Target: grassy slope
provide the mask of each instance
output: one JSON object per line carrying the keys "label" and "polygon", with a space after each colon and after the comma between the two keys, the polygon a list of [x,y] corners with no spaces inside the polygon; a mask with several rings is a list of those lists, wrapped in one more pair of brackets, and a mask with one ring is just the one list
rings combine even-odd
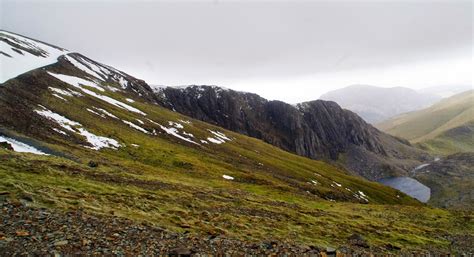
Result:
{"label": "grassy slope", "polygon": [[417,144],[421,148],[438,155],[444,155],[444,156],[460,152],[474,152],[474,122],[471,122],[459,127],[449,130],[434,138]]}
{"label": "grassy slope", "polygon": [[[89,150],[55,133],[48,133],[48,147],[66,154],[70,158],[13,153],[0,149],[0,190],[10,192],[14,197],[33,196],[36,205],[67,209],[78,208],[91,212],[117,215],[137,220],[145,220],[172,230],[206,234],[221,234],[244,239],[263,239],[274,238],[318,245],[342,245],[353,232],[365,235],[371,244],[382,246],[388,243],[405,248],[436,247],[447,249],[450,243],[443,236],[470,233],[474,231],[473,223],[457,214],[423,206],[414,200],[392,189],[352,176],[330,165],[291,154],[257,140],[224,130],[139,101],[131,104],[147,113],[147,117],[161,124],[182,119],[192,121],[183,128],[200,139],[211,136],[207,129],[222,131],[235,140],[221,145],[196,146],[164,134],[156,136],[146,135],[129,127],[118,120],[100,118],[86,111],[86,107],[94,106],[104,108],[123,119],[132,120],[142,117],[89,97],[74,97],[65,102],[50,95],[49,91],[43,90],[40,97],[42,105],[84,125],[91,132],[116,139],[125,145],[117,150],[106,149],[99,151]],[[352,193],[361,190],[368,196],[370,204],[358,204]],[[42,79],[37,82],[46,86],[65,87],[60,81]],[[110,96],[123,101],[126,96],[119,93],[105,92]],[[100,164],[93,169],[86,164],[91,160]],[[236,177],[233,182],[222,178],[224,174]],[[153,124],[147,123],[144,128],[157,128]],[[311,184],[310,180],[318,180],[317,186]],[[334,181],[343,185],[334,187]],[[336,202],[324,200],[335,198]]]}
{"label": "grassy slope", "polygon": [[471,90],[454,96],[444,100],[426,109],[408,113],[401,115],[390,120],[377,125],[378,128],[393,135],[405,138],[415,143],[435,138],[447,130],[466,124],[474,119],[474,91]]}
{"label": "grassy slope", "polygon": [[0,157],[3,160],[0,165],[1,175],[0,190],[12,192],[16,197],[32,196],[37,205],[55,208],[74,209],[83,209],[89,212],[117,215],[137,220],[144,220],[175,231],[186,231],[206,235],[222,234],[247,240],[266,240],[272,238],[319,246],[344,244],[346,239],[353,233],[365,235],[372,245],[384,246],[389,243],[407,249],[434,247],[448,250],[450,242],[445,239],[446,235],[468,234],[474,231],[471,217],[438,209],[419,206],[364,204],[325,201],[281,187],[240,182],[231,182],[215,179],[202,179],[192,171],[174,170],[163,171],[135,164],[128,167],[128,161],[109,163],[101,157],[101,165],[97,168],[93,169],[84,164],[55,157],[38,156],[26,154],[16,154],[1,150]]}

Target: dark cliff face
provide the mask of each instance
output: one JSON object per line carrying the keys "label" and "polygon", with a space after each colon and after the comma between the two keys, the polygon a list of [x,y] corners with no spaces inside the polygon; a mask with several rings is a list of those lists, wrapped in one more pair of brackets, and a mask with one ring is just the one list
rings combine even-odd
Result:
{"label": "dark cliff face", "polygon": [[[360,174],[373,179],[394,173],[403,173],[410,165],[391,164],[390,158],[400,159],[409,158],[403,153],[412,151],[419,154],[406,144],[377,130],[354,113],[343,109],[334,102],[318,100],[299,104],[295,106],[279,101],[269,101],[255,94],[234,91],[212,86],[191,86],[182,88],[164,87],[156,90],[159,104],[165,107],[195,118],[250,136],[257,138],[291,152],[314,159],[320,159],[341,160],[343,155],[351,153],[345,166]],[[368,162],[362,164],[356,162]]]}
{"label": "dark cliff face", "polygon": [[380,131],[368,124],[355,113],[342,109],[337,103],[328,101],[317,100],[300,104],[296,106],[303,115],[305,121],[317,137],[322,141],[324,146],[328,146],[329,155],[334,160],[338,158],[339,153],[345,153],[348,149],[352,145],[361,147],[369,151],[380,155],[385,156],[386,152],[383,145],[379,142]]}

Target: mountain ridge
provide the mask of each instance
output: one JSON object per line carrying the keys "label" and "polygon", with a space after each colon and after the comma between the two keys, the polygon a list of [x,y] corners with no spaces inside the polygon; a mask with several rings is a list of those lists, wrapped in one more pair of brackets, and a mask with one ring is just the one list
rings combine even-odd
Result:
{"label": "mountain ridge", "polygon": [[[371,179],[378,179],[384,176],[402,174],[410,170],[416,163],[429,157],[420,151],[410,146],[408,142],[385,134],[368,124],[355,114],[340,107],[336,103],[317,100],[299,104],[294,106],[280,101],[270,101],[255,94],[221,89],[215,86],[194,86],[180,88],[170,87],[162,87],[154,89],[159,99],[158,103],[167,108],[204,121],[209,122],[240,133],[261,139],[268,143],[275,145],[285,150],[314,159],[323,159],[335,161],[343,159],[347,159],[345,166],[361,175]],[[404,163],[403,158],[409,161]]]}

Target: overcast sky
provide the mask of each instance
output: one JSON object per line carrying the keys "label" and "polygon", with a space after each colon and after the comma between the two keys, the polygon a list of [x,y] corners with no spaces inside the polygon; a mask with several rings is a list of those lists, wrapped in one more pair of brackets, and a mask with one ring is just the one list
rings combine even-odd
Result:
{"label": "overcast sky", "polygon": [[389,87],[394,86],[404,86],[416,89],[442,85],[472,85],[473,52],[473,5],[472,1],[285,1],[274,2],[226,1],[178,1],[168,2],[146,1],[82,1],[78,0],[48,1],[1,0],[1,28],[45,41],[83,54],[91,58],[118,68],[151,84],[162,85],[211,84],[240,90],[258,93],[267,98],[295,102],[317,99],[324,92],[354,84],[366,84]]}

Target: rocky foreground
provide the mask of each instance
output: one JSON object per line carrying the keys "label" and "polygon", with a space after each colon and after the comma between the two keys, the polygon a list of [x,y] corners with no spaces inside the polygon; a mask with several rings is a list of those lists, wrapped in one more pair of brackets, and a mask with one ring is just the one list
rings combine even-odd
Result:
{"label": "rocky foreground", "polygon": [[[205,236],[198,237],[185,233],[176,233],[144,223],[137,223],[121,217],[93,215],[76,210],[65,212],[49,209],[28,206],[28,201],[4,200],[0,203],[1,209],[0,246],[0,256],[26,255],[31,256],[109,255],[128,256],[154,256],[158,255],[179,256],[235,255],[239,256],[258,255],[323,256],[369,256],[381,249],[369,249],[362,237],[355,235],[352,240],[353,245],[339,249],[321,248],[313,246],[304,246],[276,241],[250,242],[230,239],[218,236]],[[411,253],[420,256],[431,254],[427,252]],[[400,254],[399,249],[394,247],[395,254]]]}

